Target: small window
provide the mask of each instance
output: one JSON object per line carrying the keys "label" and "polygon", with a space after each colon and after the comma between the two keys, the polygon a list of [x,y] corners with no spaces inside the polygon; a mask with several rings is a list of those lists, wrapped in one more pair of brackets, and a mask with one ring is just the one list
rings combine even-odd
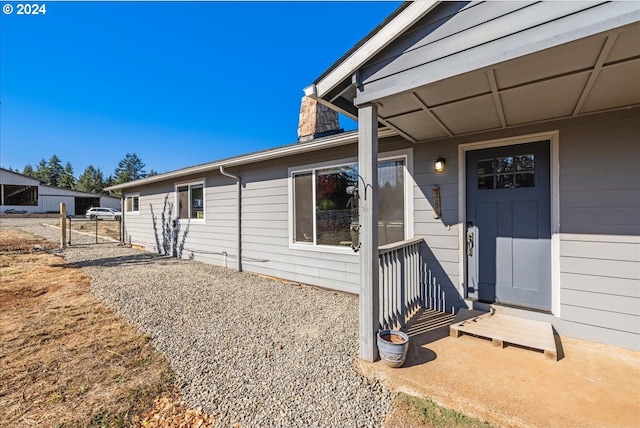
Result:
{"label": "small window", "polygon": [[195,219],[204,220],[204,184],[201,182],[196,183],[180,185],[176,187],[177,203],[177,213],[179,219]]}
{"label": "small window", "polygon": [[312,191],[313,179],[311,173],[293,174],[293,183],[294,235],[294,241],[301,243],[313,243],[313,189]]}
{"label": "small window", "polygon": [[479,190],[520,188],[535,187],[535,159],[533,154],[511,157],[503,157],[492,159],[479,160],[477,166],[477,187]]}
{"label": "small window", "polygon": [[139,203],[139,195],[135,194],[137,195],[130,195],[126,196],[125,201],[125,212],[128,213],[138,213],[140,212]]}

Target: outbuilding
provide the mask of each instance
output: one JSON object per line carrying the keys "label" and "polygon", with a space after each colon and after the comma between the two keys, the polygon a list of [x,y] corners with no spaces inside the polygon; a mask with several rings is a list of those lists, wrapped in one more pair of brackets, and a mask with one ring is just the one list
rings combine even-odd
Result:
{"label": "outbuilding", "polygon": [[55,213],[60,211],[60,203],[66,203],[67,214],[75,215],[84,215],[87,209],[93,206],[99,206],[120,209],[120,198],[104,195],[90,193],[52,186],[44,184],[37,179],[6,169],[0,168],[0,185],[1,201],[0,212],[3,213],[8,210],[14,210],[30,214],[39,213]]}

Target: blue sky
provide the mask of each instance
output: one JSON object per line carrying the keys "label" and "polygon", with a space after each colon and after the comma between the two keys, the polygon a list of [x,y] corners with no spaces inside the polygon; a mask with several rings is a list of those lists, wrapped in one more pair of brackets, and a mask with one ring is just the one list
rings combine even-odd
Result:
{"label": "blue sky", "polygon": [[[0,13],[0,166],[22,169],[27,164],[34,166],[43,158],[48,160],[54,153],[65,163],[70,161],[78,177],[90,163],[109,176],[127,152],[136,152],[149,169],[162,172],[295,142],[301,91],[399,6],[399,2],[47,2],[45,15],[17,15],[17,2],[3,1],[14,6],[12,14]],[[355,129],[354,122],[342,120],[344,129]]]}

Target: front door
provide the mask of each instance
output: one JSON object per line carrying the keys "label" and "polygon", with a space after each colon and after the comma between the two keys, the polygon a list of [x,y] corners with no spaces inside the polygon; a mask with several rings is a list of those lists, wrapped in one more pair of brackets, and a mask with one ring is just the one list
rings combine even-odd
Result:
{"label": "front door", "polygon": [[469,298],[485,302],[495,302],[545,310],[551,309],[551,252],[550,177],[550,141],[542,141],[470,151],[466,152],[466,192],[467,290]]}

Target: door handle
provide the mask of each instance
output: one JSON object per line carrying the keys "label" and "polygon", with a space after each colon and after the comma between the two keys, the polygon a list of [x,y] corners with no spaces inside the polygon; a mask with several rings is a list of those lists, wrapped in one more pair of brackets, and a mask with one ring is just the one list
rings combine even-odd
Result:
{"label": "door handle", "polygon": [[474,235],[473,231],[468,231],[466,236],[467,246],[467,255],[469,256],[473,256],[474,240]]}

